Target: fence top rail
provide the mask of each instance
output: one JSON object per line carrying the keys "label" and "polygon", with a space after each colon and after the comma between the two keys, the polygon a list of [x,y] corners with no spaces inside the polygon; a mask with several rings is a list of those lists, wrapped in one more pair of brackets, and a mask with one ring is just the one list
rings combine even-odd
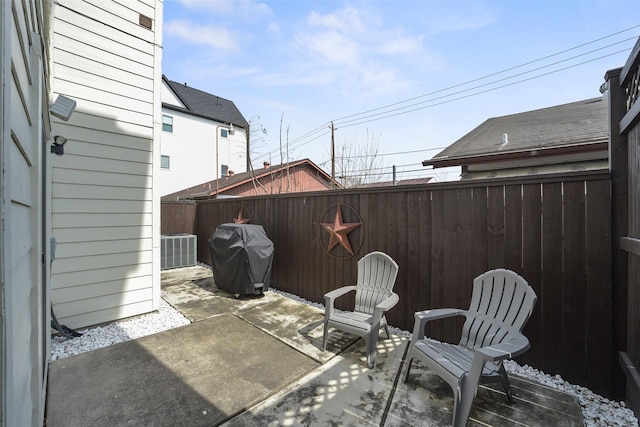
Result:
{"label": "fence top rail", "polygon": [[161,201],[162,204],[171,205],[194,205],[198,202],[195,200],[181,200],[177,201],[173,200],[174,201]]}
{"label": "fence top rail", "polygon": [[307,192],[274,194],[266,195],[246,196],[230,199],[216,199],[198,200],[198,203],[217,203],[250,199],[270,199],[286,197],[293,198],[320,196],[348,195],[370,193],[388,193],[401,191],[408,192],[430,190],[464,189],[469,188],[494,187],[514,185],[541,184],[557,182],[564,182],[610,180],[610,174],[608,170],[600,170],[598,171],[586,171],[552,174],[498,178],[470,180],[420,184],[396,186],[388,186],[361,188],[353,188]]}

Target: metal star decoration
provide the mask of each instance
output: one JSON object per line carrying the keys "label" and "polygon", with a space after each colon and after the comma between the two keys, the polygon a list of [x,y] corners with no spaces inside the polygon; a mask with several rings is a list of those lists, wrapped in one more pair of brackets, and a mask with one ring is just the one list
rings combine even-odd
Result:
{"label": "metal star decoration", "polygon": [[327,251],[331,251],[335,246],[339,244],[347,250],[352,255],[354,254],[349,241],[348,236],[349,233],[363,224],[359,223],[343,223],[342,217],[341,206],[338,206],[333,223],[320,223],[323,227],[330,235],[330,239]]}
{"label": "metal star decoration", "polygon": [[247,209],[243,207],[238,209],[237,215],[234,219],[234,223],[239,224],[247,224],[251,222],[251,217],[245,218],[244,214],[244,210]]}

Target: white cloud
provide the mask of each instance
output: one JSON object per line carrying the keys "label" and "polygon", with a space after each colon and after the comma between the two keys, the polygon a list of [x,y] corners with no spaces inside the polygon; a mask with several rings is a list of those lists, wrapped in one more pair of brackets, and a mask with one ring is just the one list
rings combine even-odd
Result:
{"label": "white cloud", "polygon": [[356,41],[336,31],[329,31],[320,33],[299,35],[298,43],[305,48],[308,57],[311,61],[318,62],[323,68],[331,64],[356,66],[360,52],[360,47]]}
{"label": "white cloud", "polygon": [[273,21],[269,23],[267,27],[268,31],[274,34],[281,34],[281,28],[279,24],[277,22]]}
{"label": "white cloud", "polygon": [[308,17],[307,21],[310,26],[315,26],[338,31],[345,33],[359,33],[365,30],[366,26],[364,21],[366,18],[363,12],[352,7],[347,7],[330,14],[321,15],[316,12],[311,12]]}
{"label": "white cloud", "polygon": [[428,23],[425,28],[429,35],[436,35],[444,33],[473,31],[478,29],[483,28],[496,22],[498,18],[497,14],[491,10],[489,6],[485,3],[474,4],[473,2],[465,2],[462,8],[459,4],[451,3],[452,8],[443,7],[439,9],[437,17],[433,16],[428,19]]}
{"label": "white cloud", "polygon": [[202,10],[206,10],[217,13],[228,13],[232,10],[233,6],[233,1],[222,1],[200,0],[178,0],[181,4],[190,9]]}
{"label": "white cloud", "polygon": [[291,69],[295,75],[288,78],[276,79],[285,82],[292,82],[321,85],[332,84],[344,86],[344,90],[364,95],[397,90],[408,86],[410,77],[402,74],[399,70],[416,63],[418,58],[425,55],[423,51],[421,34],[409,35],[401,28],[386,26],[380,15],[363,7],[358,9],[348,6],[330,13],[322,14],[312,11],[307,17],[304,28],[299,29],[293,38],[294,45]]}
{"label": "white cloud", "polygon": [[393,35],[389,37],[385,37],[381,42],[378,49],[380,53],[393,56],[398,55],[406,56],[411,55],[416,55],[420,54],[423,48],[422,43],[423,37],[419,35],[411,37],[400,34],[396,35]]}
{"label": "white cloud", "polygon": [[189,43],[207,45],[223,51],[237,49],[239,44],[237,39],[232,32],[225,28],[218,26],[206,26],[185,20],[176,20],[164,22],[164,32],[166,36],[172,36],[177,37]]}

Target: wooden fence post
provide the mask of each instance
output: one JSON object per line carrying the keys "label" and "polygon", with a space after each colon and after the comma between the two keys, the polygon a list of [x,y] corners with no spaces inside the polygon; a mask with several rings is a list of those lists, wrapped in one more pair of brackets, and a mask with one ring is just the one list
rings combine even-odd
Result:
{"label": "wooden fence post", "polygon": [[[628,280],[627,255],[625,251],[620,248],[620,238],[626,236],[628,224],[628,176],[627,153],[627,136],[620,133],[620,121],[626,112],[626,97],[624,91],[620,86],[620,75],[622,68],[607,71],[605,78],[608,87],[607,92],[609,107],[609,160],[612,188],[611,200],[612,236],[612,299],[613,341],[614,361],[618,360],[617,352],[626,350],[627,330],[627,290]],[[625,377],[621,367],[614,362],[613,377],[614,397],[621,398],[625,395]]]}
{"label": "wooden fence post", "polygon": [[626,251],[627,274],[626,278],[627,320],[627,338],[625,350],[620,352],[620,363],[626,378],[625,400],[636,415],[640,416],[640,271],[640,138],[640,86],[640,37],[620,73],[617,84],[625,100],[625,110],[619,122],[619,132],[626,142],[625,150],[627,183],[627,231],[614,244],[615,248]]}

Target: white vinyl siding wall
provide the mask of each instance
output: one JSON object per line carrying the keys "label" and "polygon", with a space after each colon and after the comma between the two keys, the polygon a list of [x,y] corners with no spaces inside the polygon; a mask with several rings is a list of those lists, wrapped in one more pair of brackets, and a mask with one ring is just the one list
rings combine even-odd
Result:
{"label": "white vinyl siding wall", "polygon": [[46,381],[49,347],[47,276],[46,270],[47,256],[43,243],[47,235],[44,224],[43,185],[46,173],[43,167],[44,139],[49,130],[46,109],[48,103],[47,82],[47,54],[49,27],[49,3],[38,0],[26,1],[3,1],[0,5],[0,115],[0,231],[0,274],[2,345],[0,356],[2,362],[1,419],[3,425],[37,426],[43,424]]}
{"label": "white vinyl siding wall", "polygon": [[235,126],[235,133],[226,137],[218,136],[218,168],[216,172],[216,131],[220,133],[223,127],[217,128],[221,123],[185,113],[165,108],[163,114],[173,116],[173,132],[162,132],[161,150],[163,155],[170,157],[170,169],[161,169],[159,185],[162,196],[216,179],[219,175],[221,166],[225,165],[236,173],[246,172],[246,130]]}
{"label": "white vinyl siding wall", "polygon": [[[159,167],[159,143],[154,142],[161,126],[160,102],[162,2],[151,0],[133,2],[126,0],[77,0],[54,5],[54,92],[77,100],[76,110],[68,122],[54,121],[53,133],[67,138],[64,155],[53,157],[52,234],[58,243],[56,257],[52,265],[53,308],[61,324],[77,328],[132,316],[158,309],[160,300],[159,266],[159,194],[154,192],[154,175]],[[139,25],[139,13],[153,19],[152,30]]]}

